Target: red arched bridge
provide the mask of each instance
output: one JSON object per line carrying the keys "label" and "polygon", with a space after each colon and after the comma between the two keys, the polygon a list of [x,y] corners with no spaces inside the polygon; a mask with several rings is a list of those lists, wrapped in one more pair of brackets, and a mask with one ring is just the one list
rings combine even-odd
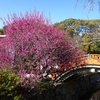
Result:
{"label": "red arched bridge", "polygon": [[88,54],[90,55],[85,55],[76,57],[72,59],[68,60],[65,62],[61,64],[59,64],[59,68],[58,69],[54,69],[52,67],[50,71],[51,75],[51,79],[55,81],[56,82],[63,82],[70,77],[77,73],[86,72],[91,72],[95,73],[96,72],[100,72],[100,55],[98,54]]}

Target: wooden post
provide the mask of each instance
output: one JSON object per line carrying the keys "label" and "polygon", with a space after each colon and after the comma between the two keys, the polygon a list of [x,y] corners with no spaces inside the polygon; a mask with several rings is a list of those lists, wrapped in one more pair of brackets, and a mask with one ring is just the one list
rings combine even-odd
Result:
{"label": "wooden post", "polygon": [[72,64],[73,63],[69,62],[69,69],[72,68]]}
{"label": "wooden post", "polygon": [[77,59],[76,61],[77,58],[75,56],[75,64],[77,67]]}
{"label": "wooden post", "polygon": [[59,71],[58,75],[62,74],[61,73],[61,66],[59,61]]}

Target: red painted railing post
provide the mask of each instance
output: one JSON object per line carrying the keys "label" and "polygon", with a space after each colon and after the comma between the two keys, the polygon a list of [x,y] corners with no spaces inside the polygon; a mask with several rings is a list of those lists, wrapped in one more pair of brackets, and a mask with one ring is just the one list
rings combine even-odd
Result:
{"label": "red painted railing post", "polygon": [[59,61],[59,71],[58,75],[62,74],[61,73],[61,65]]}
{"label": "red painted railing post", "polygon": [[70,61],[69,64],[69,70],[72,66],[72,63]]}
{"label": "red painted railing post", "polygon": [[92,59],[94,59],[94,55],[92,55]]}
{"label": "red painted railing post", "polygon": [[85,61],[83,61],[83,66],[85,63]]}
{"label": "red painted railing post", "polygon": [[51,67],[50,73],[52,74],[53,73],[53,69]]}
{"label": "red painted railing post", "polygon": [[56,79],[56,75],[55,73],[55,77]]}
{"label": "red painted railing post", "polygon": [[75,64],[77,67],[77,58],[75,56]]}
{"label": "red painted railing post", "polygon": [[52,67],[50,71],[51,75],[51,79],[54,80],[53,75],[53,69]]}

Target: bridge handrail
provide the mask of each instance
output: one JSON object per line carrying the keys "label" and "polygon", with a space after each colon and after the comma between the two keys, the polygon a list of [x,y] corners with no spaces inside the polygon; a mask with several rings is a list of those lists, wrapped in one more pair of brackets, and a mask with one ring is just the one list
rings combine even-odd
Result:
{"label": "bridge handrail", "polygon": [[73,68],[74,67],[78,67],[84,65],[90,65],[91,64],[100,65],[100,55],[98,54],[87,54],[89,55],[84,55],[76,57],[66,61],[65,62],[61,64],[59,62],[59,68],[57,69],[55,70],[57,71],[53,70],[53,69],[52,67],[50,72],[51,74],[51,79],[54,80],[55,80],[56,77],[62,73],[68,70],[69,69]]}

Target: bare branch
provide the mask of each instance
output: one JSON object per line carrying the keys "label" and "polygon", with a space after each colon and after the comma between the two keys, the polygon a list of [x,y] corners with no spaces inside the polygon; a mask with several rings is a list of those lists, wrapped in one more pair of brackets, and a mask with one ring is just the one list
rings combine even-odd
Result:
{"label": "bare branch", "polygon": [[[93,11],[94,4],[98,4],[99,12],[100,10],[100,0],[87,0],[82,0],[82,3],[84,1],[83,10],[83,12],[86,8],[88,11],[88,15],[92,9]],[[80,0],[77,0],[76,4],[75,5],[75,9],[77,5],[79,1]]]}

